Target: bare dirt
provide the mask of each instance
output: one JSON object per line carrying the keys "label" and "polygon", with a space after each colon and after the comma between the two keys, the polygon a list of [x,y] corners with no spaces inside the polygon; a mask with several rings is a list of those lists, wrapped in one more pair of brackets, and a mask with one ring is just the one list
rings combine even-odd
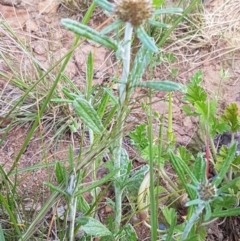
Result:
{"label": "bare dirt", "polygon": [[[162,63],[154,68],[154,78],[159,79],[172,79],[169,69],[178,68],[178,73],[174,80],[183,83],[187,83],[189,79],[197,69],[202,69],[204,74],[204,84],[209,94],[213,96],[218,92],[220,96],[220,105],[224,108],[228,103],[235,102],[240,106],[240,48],[240,35],[236,28],[240,26],[240,13],[233,12],[239,6],[228,1],[214,0],[205,2],[204,9],[205,16],[204,23],[204,30],[200,39],[187,39],[185,45],[177,42],[164,46],[163,52],[174,53],[178,61],[174,63]],[[60,23],[60,19],[66,17],[81,20],[84,10],[82,9],[76,12],[70,10],[60,4],[58,0],[47,0],[43,1],[33,0],[0,0],[0,9],[1,17],[12,28],[23,43],[27,43],[36,60],[44,70],[48,69],[52,63],[60,59],[70,48],[75,35],[64,29]],[[91,50],[94,54],[94,81],[97,85],[109,81],[109,77],[115,74],[115,58],[108,50],[89,41],[85,41],[76,51],[72,59],[66,69],[65,74],[81,88],[85,86],[85,65],[88,54]],[[77,145],[80,137],[76,134],[73,139],[66,133],[60,140],[52,142],[54,133],[51,129],[44,137],[44,143],[41,137],[42,133],[40,129],[32,139],[21,157],[19,164],[19,169],[26,168],[41,163],[60,161],[65,162],[68,156],[68,147],[70,143]],[[26,202],[29,202],[29,195],[35,202],[37,211],[49,193],[44,187],[43,182],[50,179],[53,172],[50,164],[48,171],[40,169],[20,176],[21,187],[20,194],[26,198]],[[0,163],[5,170],[9,171],[24,142],[31,123],[26,123],[12,129],[4,140],[0,148]],[[186,145],[192,142],[194,134],[197,130],[194,118],[186,117],[181,109],[181,94],[175,93],[174,100],[173,116],[174,120],[174,130],[177,135],[178,142]],[[208,227],[208,240],[231,241],[240,239],[236,231],[235,236],[231,236],[230,231],[233,227],[239,229],[239,217],[228,220],[222,220]],[[31,66],[14,40],[7,35],[5,28],[1,27],[0,36],[6,47],[14,53],[15,61],[20,64],[25,76],[31,72]],[[9,98],[18,98],[22,94],[0,76],[0,100],[9,92]],[[102,28],[104,21],[109,18],[98,9],[89,24],[96,29]],[[155,103],[153,108],[161,114],[167,115],[167,103],[159,100],[164,96],[160,94],[154,97]],[[140,240],[150,240],[149,230],[142,224],[136,228]],[[231,6],[224,18],[224,24],[220,29],[217,24],[221,19],[221,13],[227,6],[228,2]],[[4,106],[0,101],[0,121],[12,106]],[[140,122],[145,118],[136,111],[128,121]],[[6,65],[0,59],[0,70],[11,78],[11,73]],[[4,129],[11,122],[11,118],[0,125],[0,138],[4,137]],[[228,71],[229,78],[222,80],[220,76],[220,69]],[[99,211],[99,215],[105,216],[112,211],[104,207]],[[74,151],[76,155],[78,151],[76,147]],[[36,192],[42,195],[36,197]],[[223,10],[218,7],[224,5]],[[5,51],[1,47],[0,51]],[[55,68],[55,73],[59,70]],[[228,30],[230,25],[232,29]]]}

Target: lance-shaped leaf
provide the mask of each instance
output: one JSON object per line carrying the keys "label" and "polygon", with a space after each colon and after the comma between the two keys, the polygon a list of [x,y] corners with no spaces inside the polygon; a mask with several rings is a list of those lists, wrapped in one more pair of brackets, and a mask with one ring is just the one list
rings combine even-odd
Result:
{"label": "lance-shaped leaf", "polygon": [[147,34],[142,26],[138,27],[140,28],[137,28],[136,32],[138,37],[144,46],[145,46],[152,51],[156,53],[158,52],[158,48],[155,44],[154,40]]}
{"label": "lance-shaped leaf", "polygon": [[237,148],[237,144],[238,143],[234,142],[229,149],[228,152],[225,162],[224,162],[218,175],[217,178],[214,179],[212,183],[216,186],[217,186],[221,183],[224,178],[226,174],[229,170],[231,164],[234,160]]}
{"label": "lance-shaped leaf", "polygon": [[122,25],[122,21],[120,20],[116,20],[118,21],[115,21],[111,24],[106,26],[106,27],[101,30],[100,34],[107,34],[114,30],[116,30]]}
{"label": "lance-shaped leaf", "polygon": [[102,35],[97,31],[89,27],[74,20],[68,19],[62,19],[61,22],[65,28],[66,28],[73,32],[93,41],[116,51],[118,48],[116,41],[109,37],[104,35]]}
{"label": "lance-shaped leaf", "polygon": [[77,218],[76,221],[78,223],[82,226],[81,227],[85,233],[94,237],[112,236],[112,234],[109,229],[108,229],[99,221],[91,217],[79,217],[81,218]]}
{"label": "lance-shaped leaf", "polygon": [[163,28],[168,28],[172,26],[164,23],[163,23],[153,20],[149,20],[149,23],[154,26],[156,27]]}
{"label": "lance-shaped leaf", "polygon": [[154,12],[154,15],[163,14],[171,14],[182,13],[183,11],[183,9],[181,8],[168,8],[164,9],[159,9]]}
{"label": "lance-shaped leaf", "polygon": [[139,50],[134,60],[133,68],[132,69],[130,75],[130,79],[129,83],[131,84],[131,87],[138,83],[144,73],[145,70],[148,65],[152,59],[153,53],[153,52],[149,50],[146,46],[142,45],[142,46]]}
{"label": "lance-shaped leaf", "polygon": [[80,98],[75,99],[73,103],[73,106],[78,116],[79,116],[86,126],[88,126],[94,133],[99,134],[103,131],[104,128],[99,117],[97,113],[94,109],[90,103],[83,98],[79,97]]}
{"label": "lance-shaped leaf", "polygon": [[182,87],[182,85],[171,81],[148,81],[144,82],[140,82],[135,85],[137,87],[143,87],[152,89],[162,91],[173,91],[180,90]]}
{"label": "lance-shaped leaf", "polygon": [[94,0],[95,4],[96,3],[104,9],[108,11],[109,12],[113,12],[114,10],[114,5],[106,0]]}

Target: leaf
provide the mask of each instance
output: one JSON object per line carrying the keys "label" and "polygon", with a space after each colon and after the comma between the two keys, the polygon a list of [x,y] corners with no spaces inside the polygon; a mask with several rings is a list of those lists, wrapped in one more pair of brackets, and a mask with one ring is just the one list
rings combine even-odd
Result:
{"label": "leaf", "polygon": [[156,53],[158,52],[158,48],[155,44],[154,40],[147,34],[142,26],[141,26],[137,28],[136,32],[137,36],[140,40],[144,46],[153,52]]}
{"label": "leaf", "polygon": [[94,237],[112,236],[112,234],[109,229],[104,226],[101,222],[91,217],[80,217],[75,219],[76,223],[78,223],[82,225],[81,227],[82,229],[85,233]]}
{"label": "leaf", "polygon": [[226,132],[230,130],[230,126],[226,123],[224,123],[218,122],[220,123],[216,123],[214,126],[214,130],[219,134],[224,134],[222,133]]}
{"label": "leaf", "polygon": [[173,225],[175,223],[173,222],[177,215],[176,216],[176,212],[173,208],[169,208],[166,206],[162,206],[161,209],[163,215],[165,219],[168,223],[169,225]]}
{"label": "leaf", "polygon": [[211,218],[224,217],[224,218],[226,217],[235,216],[239,216],[240,214],[240,207],[235,208],[231,209],[230,209],[218,211],[219,212],[215,212],[211,214]]}
{"label": "leaf", "polygon": [[148,138],[147,137],[146,128],[146,124],[139,124],[134,130],[129,133],[130,138],[133,140],[134,144],[139,151],[144,150],[149,144]]}
{"label": "leaf", "polygon": [[107,34],[114,30],[117,30],[120,26],[121,28],[122,22],[121,20],[116,20],[118,21],[114,21],[114,22],[101,30],[100,34]]}
{"label": "leaf", "polygon": [[192,104],[193,104],[197,101],[200,101],[205,102],[207,98],[207,95],[205,91],[200,85],[203,79],[202,78],[202,71],[198,71],[190,78],[190,82],[187,86],[187,92],[183,98],[183,100],[188,101]]}
{"label": "leaf", "polygon": [[49,187],[53,190],[65,196],[68,195],[65,191],[60,188],[56,186],[51,183],[47,182],[44,182],[45,185]]}
{"label": "leaf", "polygon": [[140,82],[135,85],[135,86],[139,87],[143,87],[152,89],[162,91],[174,91],[179,90],[181,89],[181,85],[177,83],[170,81],[148,81],[144,82]]}
{"label": "leaf", "polygon": [[225,110],[223,116],[222,114],[221,119],[225,122],[230,126],[231,130],[233,133],[237,132],[240,128],[240,117],[238,107],[236,103],[231,103],[231,104],[227,106]]}
{"label": "leaf", "polygon": [[95,2],[104,9],[108,11],[109,12],[113,12],[114,11],[114,7],[113,4],[105,0],[94,0],[94,2]]}
{"label": "leaf", "polygon": [[72,102],[75,98],[79,97],[79,95],[72,93],[68,88],[64,87],[63,86],[62,90],[65,96],[67,96],[71,101]]}
{"label": "leaf", "polygon": [[125,235],[121,235],[123,236],[121,239],[121,241],[127,241],[125,240],[133,241],[137,241],[138,239],[136,232],[132,225],[129,223],[125,225],[123,229],[123,231]]}
{"label": "leaf", "polygon": [[109,37],[104,35],[102,35],[97,31],[85,25],[74,20],[68,19],[62,19],[61,22],[62,23],[64,27],[73,32],[76,34],[80,35],[97,43],[113,50],[117,51],[118,47],[116,41]]}
{"label": "leaf", "polygon": [[230,166],[234,159],[236,152],[237,148],[237,144],[235,141],[232,146],[228,149],[228,151],[226,159],[223,163],[222,167],[217,177],[213,180],[213,184],[217,187],[222,181],[225,177],[226,174],[229,170]]}
{"label": "leaf", "polygon": [[188,194],[192,201],[193,200],[194,200],[196,196],[195,192],[188,186],[188,182],[186,177],[186,173],[188,174],[191,179],[192,182],[194,183],[198,183],[197,179],[196,178],[193,174],[189,168],[182,159],[177,156],[170,150],[169,152],[170,158],[170,160],[172,164],[174,169],[178,176],[181,181],[181,182]]}
{"label": "leaf", "polygon": [[236,186],[238,188],[237,184],[240,180],[240,177],[238,177],[234,179],[230,181],[229,181],[222,186],[217,190],[218,195],[220,195],[225,192],[227,192],[229,188],[234,188]]}
{"label": "leaf", "polygon": [[71,103],[74,101],[67,99],[57,98],[53,98],[52,97],[51,102],[62,103]]}
{"label": "leaf", "polygon": [[198,85],[196,86],[200,85],[203,80],[203,71],[202,70],[198,70],[190,79],[190,83],[193,84]]}
{"label": "leaf", "polygon": [[161,9],[155,10],[154,14],[156,15],[163,14],[167,14],[182,13],[183,11],[183,9],[181,8],[164,8],[166,9]]}
{"label": "leaf", "polygon": [[193,168],[193,172],[198,181],[201,182],[205,180],[206,178],[206,162],[203,157],[202,153],[198,153],[198,155],[196,159],[195,160]]}
{"label": "leaf", "polygon": [[104,128],[101,122],[101,120],[97,113],[89,102],[84,99],[85,98],[78,97],[78,98],[74,100],[73,105],[74,109],[79,117],[84,123],[87,126],[95,133],[97,134],[101,134]]}
{"label": "leaf", "polygon": [[133,86],[139,81],[144,73],[146,69],[146,68],[152,59],[153,53],[153,52],[148,49],[145,45],[142,45],[137,54],[134,60],[133,68],[132,69],[130,75],[130,79],[129,83]]}
{"label": "leaf", "polygon": [[182,109],[185,113],[187,116],[198,116],[200,115],[196,113],[191,106],[187,105],[182,105]]}
{"label": "leaf", "polygon": [[224,210],[227,209],[234,207],[235,203],[236,205],[237,199],[238,198],[231,196],[222,196],[221,198],[217,198],[217,199],[213,201],[211,205],[214,207],[214,212],[217,211],[217,212],[224,209]]}
{"label": "leaf", "polygon": [[178,146],[178,150],[177,148],[178,153],[182,159],[183,160],[188,164],[190,160],[194,159],[194,158],[191,152],[188,151],[184,146],[180,146],[179,148]]}
{"label": "leaf", "polygon": [[161,23],[157,21],[153,20],[149,20],[149,23],[154,26],[160,28],[169,28],[170,26],[170,25],[163,23]]}
{"label": "leaf", "polygon": [[90,208],[90,205],[89,204],[83,196],[84,195],[79,195],[77,199],[77,210],[79,210],[83,213],[85,214],[89,212]]}
{"label": "leaf", "polygon": [[174,240],[172,239],[175,227],[176,227],[177,221],[177,215],[174,209],[171,208],[169,209],[171,213],[170,212],[171,217],[171,221],[170,228],[169,228],[167,236],[166,241],[170,241]]}
{"label": "leaf", "polygon": [[116,179],[117,182],[119,186],[123,189],[127,184],[127,179],[132,167],[132,164],[129,158],[127,151],[123,148],[121,148],[121,156],[120,161],[121,165],[120,170],[120,178]]}
{"label": "leaf", "polygon": [[75,195],[76,196],[80,195],[93,189],[107,182],[116,175],[119,171],[120,170],[113,170],[108,174],[106,175],[98,181],[94,182],[86,187],[82,187],[77,189],[80,190],[76,192]]}
{"label": "leaf", "polygon": [[67,172],[65,167],[63,166],[58,162],[57,161],[55,168],[55,172],[58,184],[60,184],[64,181],[65,182],[67,178]]}
{"label": "leaf", "polygon": [[5,241],[5,239],[3,231],[1,225],[0,228],[0,239],[1,241]]}
{"label": "leaf", "polygon": [[92,87],[93,73],[94,75],[93,70],[93,59],[91,51],[88,56],[86,70],[86,74],[87,90],[87,94],[86,96],[87,100],[90,100],[90,98]]}
{"label": "leaf", "polygon": [[141,184],[146,174],[149,170],[149,166],[147,165],[145,165],[142,167],[133,174],[128,180],[126,189],[129,195],[133,197],[136,197]]}
{"label": "leaf", "polygon": [[196,110],[197,113],[200,114],[200,119],[201,117],[202,122],[208,122],[208,125],[212,125],[215,123],[213,123],[216,117],[216,112],[217,102],[215,100],[211,100],[211,101],[206,102],[208,103],[201,101],[195,101],[194,106]]}

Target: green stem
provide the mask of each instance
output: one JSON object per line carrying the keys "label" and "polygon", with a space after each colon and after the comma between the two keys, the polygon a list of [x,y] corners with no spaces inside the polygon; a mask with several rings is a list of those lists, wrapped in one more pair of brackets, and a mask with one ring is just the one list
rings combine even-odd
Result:
{"label": "green stem", "polygon": [[125,116],[126,116],[126,112],[123,107],[127,95],[126,90],[126,85],[128,81],[129,71],[130,69],[131,43],[133,28],[131,24],[130,23],[126,23],[125,30],[124,42],[123,51],[123,68],[122,79],[121,84],[119,90],[119,101],[120,107],[119,105],[118,119],[120,134],[119,138],[118,139],[115,144],[114,153],[114,168],[118,170],[119,170],[116,175],[115,182],[114,181],[115,197],[115,232],[118,233],[120,229],[122,216],[122,200],[123,188],[119,185],[121,176],[120,170],[121,164],[121,158],[122,138],[123,138],[121,130],[123,129]]}
{"label": "green stem", "polygon": [[[151,221],[151,240],[157,240],[157,211],[155,197],[154,178],[154,166],[153,147],[153,142],[152,123],[152,109],[150,105],[148,116],[148,129],[149,149],[149,162],[150,182],[150,207],[151,213],[150,217]],[[151,91],[150,94],[150,103],[152,103],[151,95]]]}
{"label": "green stem", "polygon": [[172,92],[169,92],[169,101],[168,105],[169,103],[168,108],[168,129],[167,134],[168,144],[171,144],[173,140],[173,136],[172,121]]}
{"label": "green stem", "polygon": [[205,207],[204,203],[199,203],[199,204],[196,208],[190,219],[186,222],[186,225],[183,232],[181,239],[181,241],[183,241],[187,239],[188,235],[190,232],[193,226],[199,218],[201,213],[202,213]]}

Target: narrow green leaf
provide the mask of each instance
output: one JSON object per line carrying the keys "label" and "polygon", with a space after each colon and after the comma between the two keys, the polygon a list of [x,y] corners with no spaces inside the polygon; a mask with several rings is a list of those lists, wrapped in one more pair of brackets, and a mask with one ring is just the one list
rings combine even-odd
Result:
{"label": "narrow green leaf", "polygon": [[117,104],[113,106],[110,112],[104,121],[104,124],[103,122],[104,127],[108,126],[108,125],[113,119],[114,115],[118,109],[118,104]]}
{"label": "narrow green leaf", "polygon": [[114,11],[114,5],[106,0],[94,0],[95,4],[96,3],[104,9],[111,13],[112,12]]}
{"label": "narrow green leaf", "polygon": [[112,234],[108,228],[99,221],[91,217],[79,217],[81,218],[76,218],[76,223],[78,223],[82,225],[81,227],[85,233],[94,237],[112,236]]}
{"label": "narrow green leaf", "polygon": [[195,177],[189,168],[184,162],[182,159],[175,155],[174,154],[171,150],[170,152],[169,150],[170,160],[172,164],[174,169],[178,176],[181,181],[181,182],[191,199],[191,200],[195,199],[196,195],[192,189],[188,186],[187,178],[186,177],[186,173],[188,174],[193,182],[194,183],[198,183],[197,179]]}
{"label": "narrow green leaf", "polygon": [[16,232],[18,233],[19,237],[22,237],[21,231],[18,224],[16,215],[18,215],[18,213],[16,209],[15,210],[11,210],[11,206],[8,202],[8,201],[2,194],[1,192],[0,194],[0,202],[2,207],[4,207],[10,219],[10,221],[11,221]]}
{"label": "narrow green leaf", "polygon": [[91,190],[105,183],[111,179],[111,178],[115,176],[118,171],[119,173],[119,170],[114,170],[112,171],[108,174],[106,175],[101,179],[100,180],[93,183],[89,185],[88,186],[81,189],[82,188],[78,188],[80,189],[79,191],[75,193],[75,196],[77,196],[81,194]]}
{"label": "narrow green leaf", "polygon": [[90,205],[89,204],[83,196],[84,195],[79,195],[77,199],[77,210],[81,210],[81,212],[85,214],[89,212],[90,208]]}
{"label": "narrow green leaf", "polygon": [[230,181],[229,181],[222,186],[217,190],[218,195],[219,195],[224,192],[228,191],[229,188],[233,188],[233,186],[235,186],[237,182],[238,182],[240,181],[240,177],[238,177],[234,179]]}
{"label": "narrow green leaf", "polygon": [[122,25],[122,21],[118,20],[116,21],[114,21],[114,22],[101,30],[100,34],[104,35],[109,33],[114,30],[116,30]]}
{"label": "narrow green leaf", "polygon": [[125,235],[122,236],[124,237],[120,240],[123,241],[127,241],[125,240],[133,241],[137,241],[138,239],[136,232],[132,225],[129,223],[124,226]]}
{"label": "narrow green leaf", "polygon": [[74,20],[68,19],[62,19],[61,22],[62,23],[64,27],[73,32],[84,37],[102,45],[106,47],[116,51],[118,48],[116,41],[109,37],[104,35],[102,35],[97,31],[89,27]]}
{"label": "narrow green leaf", "polygon": [[58,98],[54,98],[50,100],[52,101],[50,102],[63,103],[72,103],[73,101],[74,100],[64,99]]}
{"label": "narrow green leaf", "polygon": [[5,239],[3,231],[1,225],[0,228],[0,239],[1,241],[5,241]]}
{"label": "narrow green leaf", "polygon": [[193,168],[193,172],[198,181],[201,182],[205,180],[206,176],[206,162],[203,158],[202,154],[200,152],[195,160]]}
{"label": "narrow green leaf", "polygon": [[232,146],[229,148],[228,153],[228,154],[225,161],[223,162],[222,167],[217,177],[213,180],[213,184],[217,187],[222,181],[225,178],[226,174],[229,170],[229,168],[235,157],[237,148],[237,144],[235,141]]}
{"label": "narrow green leaf", "polygon": [[163,23],[161,23],[157,21],[153,20],[149,20],[149,23],[154,26],[156,27],[163,28],[167,28],[172,27],[170,25]]}
{"label": "narrow green leaf", "polygon": [[79,95],[72,93],[68,88],[64,87],[63,86],[62,90],[65,96],[67,96],[72,102],[75,98],[79,97]]}
{"label": "narrow green leaf", "polygon": [[70,170],[69,169],[70,172],[73,171],[74,167],[74,159],[73,155],[74,157],[74,153],[72,145],[70,145],[69,148],[69,156],[68,154],[69,158],[68,157],[69,164],[69,168]]}
{"label": "narrow green leaf", "polygon": [[181,8],[164,8],[166,9],[161,9],[155,10],[154,14],[156,15],[161,14],[169,14],[182,13],[183,11],[183,9]]}
{"label": "narrow green leaf", "polygon": [[135,85],[138,87],[143,87],[152,89],[162,91],[167,91],[169,92],[179,90],[181,89],[181,85],[177,83],[170,81],[148,81],[144,82],[140,82]]}
{"label": "narrow green leaf", "polygon": [[92,87],[93,73],[94,75],[93,70],[93,59],[91,51],[88,56],[87,63],[86,72],[87,88],[87,94],[86,98],[89,102],[90,98],[91,92],[92,91]]}
{"label": "narrow green leaf", "polygon": [[53,190],[60,194],[64,195],[65,196],[68,194],[63,190],[60,188],[56,186],[51,183],[47,182],[44,182],[45,185],[49,187]]}
{"label": "narrow green leaf", "polygon": [[177,221],[177,217],[176,213],[174,209],[170,208],[171,212],[171,224],[169,229],[167,235],[166,241],[171,241],[174,239],[172,239],[175,227],[176,227]]}
{"label": "narrow green leaf", "polygon": [[146,68],[152,59],[153,55],[153,52],[143,45],[142,46],[135,57],[133,67],[130,74],[130,79],[129,83],[134,86],[141,78],[144,73],[146,69]]}
{"label": "narrow green leaf", "polygon": [[107,92],[105,92],[102,97],[99,106],[98,104],[97,112],[100,118],[101,120],[105,112],[107,105],[109,101],[110,96],[109,95]]}
{"label": "narrow green leaf", "polygon": [[58,184],[62,183],[64,179],[64,177],[63,168],[59,162],[57,162],[55,168],[55,172]]}
{"label": "narrow green leaf", "polygon": [[236,208],[230,209],[218,211],[211,214],[211,218],[223,217],[238,216],[240,215],[240,207],[238,207]]}
{"label": "narrow green leaf", "polygon": [[156,53],[158,52],[158,48],[155,44],[154,40],[147,34],[142,26],[138,27],[140,28],[137,28],[136,33],[138,37],[142,43],[147,48],[152,51]]}
{"label": "narrow green leaf", "polygon": [[77,114],[86,125],[87,126],[95,133],[100,135],[104,128],[101,122],[101,120],[97,113],[89,102],[84,99],[80,97],[76,99],[75,99],[73,103],[73,106]]}

